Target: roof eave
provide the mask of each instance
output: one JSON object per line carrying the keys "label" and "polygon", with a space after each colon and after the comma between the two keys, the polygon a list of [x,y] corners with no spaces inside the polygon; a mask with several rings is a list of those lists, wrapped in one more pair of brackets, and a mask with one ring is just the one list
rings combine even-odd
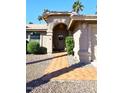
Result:
{"label": "roof eave", "polygon": [[34,31],[45,32],[48,30],[46,29],[26,29],[26,31]]}
{"label": "roof eave", "polygon": [[52,12],[54,13],[48,12],[44,14],[43,17],[43,18],[46,22],[49,16],[64,16],[64,15],[69,16],[73,13],[71,12],[67,12],[69,13],[64,12],[66,13],[62,12],[54,12],[56,13]]}
{"label": "roof eave", "polygon": [[90,16],[86,16],[78,15],[79,16],[75,15],[73,16],[71,16],[71,18],[70,22],[68,26],[68,29],[70,29],[72,25],[75,21],[79,21],[88,22],[92,22],[97,23],[97,16],[95,15]]}

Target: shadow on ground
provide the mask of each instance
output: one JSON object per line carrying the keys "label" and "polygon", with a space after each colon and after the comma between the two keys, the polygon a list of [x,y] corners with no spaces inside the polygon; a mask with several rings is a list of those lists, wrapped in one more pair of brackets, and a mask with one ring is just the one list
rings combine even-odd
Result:
{"label": "shadow on ground", "polygon": [[48,74],[46,74],[39,78],[26,83],[26,92],[28,93],[34,89],[35,88],[39,86],[49,82],[50,80],[51,79],[60,75],[65,74],[63,73],[68,73],[68,72],[80,67],[87,65],[88,64],[85,64],[81,62],[79,63],[73,64],[72,66],[68,67],[66,67],[62,69],[52,72]]}
{"label": "shadow on ground", "polygon": [[28,62],[25,64],[28,65],[38,63],[48,60],[52,60],[52,59],[64,56],[68,55],[66,54],[62,54],[64,55],[56,56],[52,57],[40,60],[39,60]]}

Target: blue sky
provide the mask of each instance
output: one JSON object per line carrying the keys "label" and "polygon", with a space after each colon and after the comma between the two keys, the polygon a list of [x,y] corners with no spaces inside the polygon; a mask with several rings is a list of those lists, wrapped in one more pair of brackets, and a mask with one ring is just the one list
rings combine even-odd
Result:
{"label": "blue sky", "polygon": [[[72,6],[74,1],[77,1],[75,0],[26,0],[26,23],[33,22],[35,24],[39,24],[40,22],[37,20],[37,17],[42,14],[43,10],[46,9],[53,11],[72,11]],[[96,5],[97,7],[96,3],[97,5],[97,0],[80,0],[84,6],[85,7],[83,11],[79,13],[82,14],[95,14],[96,10]],[[45,22],[42,22],[40,23],[44,23]]]}

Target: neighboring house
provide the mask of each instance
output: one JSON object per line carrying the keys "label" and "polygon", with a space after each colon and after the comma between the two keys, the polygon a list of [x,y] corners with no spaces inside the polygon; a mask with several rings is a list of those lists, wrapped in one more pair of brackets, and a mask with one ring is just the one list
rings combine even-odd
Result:
{"label": "neighboring house", "polygon": [[[85,62],[96,61],[96,55],[97,37],[97,16],[95,15],[77,15],[76,13],[72,12],[46,12],[43,16],[43,17],[46,22],[46,24],[27,24],[26,27],[26,39],[30,40],[33,39],[38,39],[40,43],[40,45],[46,47],[47,49],[47,53],[50,54],[55,50],[64,50],[65,48],[65,37],[69,35],[72,35],[74,38],[74,54],[75,58],[81,61]],[[37,35],[35,35],[36,33],[33,32],[38,32]]]}
{"label": "neighboring house", "polygon": [[40,25],[42,24],[27,24],[26,27],[26,39],[27,41],[34,40],[39,42],[40,44],[40,46],[44,46],[43,43],[44,45],[43,40],[43,36],[46,36],[47,30],[47,24],[42,25],[44,24]]}

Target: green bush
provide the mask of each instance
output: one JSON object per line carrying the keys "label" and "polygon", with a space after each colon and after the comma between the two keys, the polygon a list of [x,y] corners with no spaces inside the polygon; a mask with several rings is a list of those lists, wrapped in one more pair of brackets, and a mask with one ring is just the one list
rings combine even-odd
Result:
{"label": "green bush", "polygon": [[34,54],[38,54],[40,49],[40,44],[39,43],[34,41],[30,41],[27,46],[27,48],[28,52]]}
{"label": "green bush", "polygon": [[47,52],[47,48],[45,47],[40,47],[39,52],[39,53],[44,54],[48,53]]}
{"label": "green bush", "polygon": [[67,36],[65,41],[66,49],[66,50],[69,55],[73,55],[74,42],[73,37],[71,36]]}

